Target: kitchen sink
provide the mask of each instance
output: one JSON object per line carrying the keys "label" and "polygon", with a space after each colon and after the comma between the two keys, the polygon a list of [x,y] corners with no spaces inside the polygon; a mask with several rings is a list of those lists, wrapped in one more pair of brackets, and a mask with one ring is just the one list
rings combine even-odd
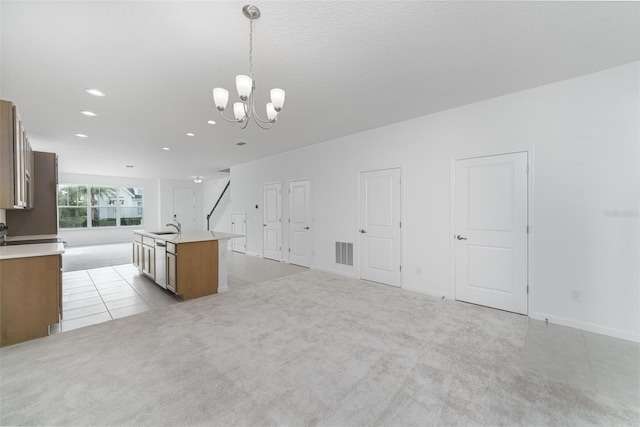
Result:
{"label": "kitchen sink", "polygon": [[161,235],[177,234],[176,232],[172,231],[159,231],[157,232],[149,232],[150,234]]}

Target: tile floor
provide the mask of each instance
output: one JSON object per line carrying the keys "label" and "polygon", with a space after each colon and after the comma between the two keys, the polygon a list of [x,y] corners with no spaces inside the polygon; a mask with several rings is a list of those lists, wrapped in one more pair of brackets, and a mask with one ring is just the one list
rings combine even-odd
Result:
{"label": "tile floor", "polygon": [[[529,319],[521,361],[521,368],[585,389],[640,408],[640,343],[632,342],[579,330]],[[63,309],[64,319],[59,325],[52,325],[52,333],[66,331],[162,307],[180,302],[170,293],[162,289],[140,274],[132,264],[63,273]],[[254,284],[307,270],[301,267],[231,252],[229,263],[229,293]]]}
{"label": "tile floor", "polygon": [[179,302],[171,293],[164,290],[139,273],[133,265],[123,265],[68,272],[63,272],[63,319],[59,324],[51,326],[51,333],[63,332],[139,313]]}

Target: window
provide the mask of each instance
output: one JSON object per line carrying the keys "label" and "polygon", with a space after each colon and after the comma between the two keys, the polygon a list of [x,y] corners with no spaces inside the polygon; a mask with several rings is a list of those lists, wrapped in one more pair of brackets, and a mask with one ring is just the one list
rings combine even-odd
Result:
{"label": "window", "polygon": [[118,189],[115,187],[91,186],[91,223],[92,227],[112,227],[117,225],[117,206],[115,205]]}
{"label": "window", "polygon": [[120,225],[123,226],[142,225],[143,204],[142,195],[142,188],[120,187]]}
{"label": "window", "polygon": [[74,185],[58,185],[58,192],[59,228],[87,228],[87,187]]}
{"label": "window", "polygon": [[143,225],[143,189],[136,187],[97,186],[61,184],[58,187],[58,203],[59,229],[139,226]]}

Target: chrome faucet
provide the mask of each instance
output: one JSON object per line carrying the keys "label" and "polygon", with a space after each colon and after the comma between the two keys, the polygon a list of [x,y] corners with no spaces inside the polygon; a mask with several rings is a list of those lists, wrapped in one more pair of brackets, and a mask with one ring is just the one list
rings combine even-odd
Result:
{"label": "chrome faucet", "polygon": [[180,233],[181,233],[181,223],[179,221],[175,221],[175,225],[174,223],[170,223],[166,224],[167,227],[171,226],[175,228],[176,228],[177,232]]}

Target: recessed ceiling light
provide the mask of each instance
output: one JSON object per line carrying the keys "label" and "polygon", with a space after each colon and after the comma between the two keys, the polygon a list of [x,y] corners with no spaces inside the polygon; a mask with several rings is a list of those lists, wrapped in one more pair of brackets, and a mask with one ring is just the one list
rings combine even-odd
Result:
{"label": "recessed ceiling light", "polygon": [[162,150],[169,151],[170,149],[171,148],[165,147],[163,147]]}
{"label": "recessed ceiling light", "polygon": [[189,133],[186,133],[186,135],[191,137],[195,136],[195,134],[191,132],[187,132]]}
{"label": "recessed ceiling light", "polygon": [[80,111],[81,114],[88,116],[93,117],[97,116],[97,114],[93,112],[86,110]]}
{"label": "recessed ceiling light", "polygon": [[137,168],[137,166],[135,165],[128,165],[130,164],[124,166],[127,168]]}
{"label": "recessed ceiling light", "polygon": [[217,123],[213,120],[208,120],[207,123],[213,125],[214,125]]}
{"label": "recessed ceiling light", "polygon": [[88,136],[89,135],[78,133],[76,133],[75,136],[82,138],[87,138]]}
{"label": "recessed ceiling light", "polygon": [[236,143],[237,146],[241,146],[246,145],[246,142],[240,141]]}
{"label": "recessed ceiling light", "polygon": [[193,180],[195,184],[196,182],[197,184],[202,183],[203,180],[199,177],[197,177]]}
{"label": "recessed ceiling light", "polygon": [[86,92],[92,95],[102,97],[107,95],[101,91],[97,89],[96,89],[88,88],[90,89],[86,89]]}

